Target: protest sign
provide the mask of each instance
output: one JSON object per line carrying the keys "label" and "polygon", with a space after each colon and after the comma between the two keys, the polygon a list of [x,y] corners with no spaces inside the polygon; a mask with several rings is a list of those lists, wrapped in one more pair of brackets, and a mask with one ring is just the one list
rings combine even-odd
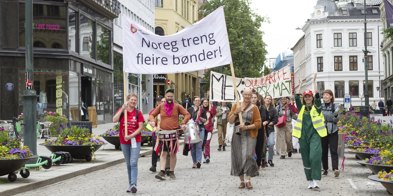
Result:
{"label": "protest sign", "polygon": [[182,30],[175,34],[167,36],[162,36],[156,35],[143,27],[132,21],[127,17],[124,17],[123,24],[123,71],[128,73],[145,74],[175,73],[201,70],[229,64],[232,62],[228,37],[223,7],[220,7],[198,22]]}
{"label": "protest sign", "polygon": [[[256,90],[260,94],[264,97],[267,95],[269,95],[275,98],[290,96],[292,95],[293,89],[290,65],[288,65],[277,71],[271,73],[271,74],[258,78],[236,78],[235,85],[236,83],[237,91],[241,101],[242,97],[241,93],[244,88],[249,87]],[[210,96],[211,101],[220,101],[235,102],[234,85],[232,80],[232,76],[219,73],[215,72],[211,72],[210,79]]]}

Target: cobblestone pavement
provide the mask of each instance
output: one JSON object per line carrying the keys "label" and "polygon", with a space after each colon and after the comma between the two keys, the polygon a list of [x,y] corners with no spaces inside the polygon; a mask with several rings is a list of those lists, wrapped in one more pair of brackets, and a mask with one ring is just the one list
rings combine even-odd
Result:
{"label": "cobblestone pavement", "polygon": [[[339,178],[334,178],[331,171],[328,176],[322,178],[320,184],[321,188],[319,192],[307,189],[308,182],[306,181],[299,152],[291,158],[281,159],[277,156],[274,157],[275,167],[270,167],[260,170],[260,175],[251,179],[254,189],[250,190],[241,190],[237,188],[239,184],[238,178],[230,175],[230,147],[224,152],[217,151],[217,135],[214,135],[211,146],[212,150],[211,164],[203,164],[201,169],[192,169],[192,162],[190,156],[184,156],[178,152],[178,163],[175,172],[177,179],[173,180],[160,181],[154,178],[155,174],[150,172],[151,160],[151,156],[141,157],[139,161],[138,195],[275,195],[273,196],[282,195],[338,195],[349,196],[354,195],[377,196],[388,195],[384,187],[379,183],[368,180],[366,176],[371,175],[370,170],[358,164],[353,154],[346,154],[345,169]],[[28,196],[35,195],[49,195],[53,196],[57,195],[61,196],[68,195],[81,195],[85,196],[92,195],[98,196],[103,195],[125,195],[130,194],[125,192],[127,188],[127,177],[125,165],[122,163],[111,167],[50,185],[20,194]]]}

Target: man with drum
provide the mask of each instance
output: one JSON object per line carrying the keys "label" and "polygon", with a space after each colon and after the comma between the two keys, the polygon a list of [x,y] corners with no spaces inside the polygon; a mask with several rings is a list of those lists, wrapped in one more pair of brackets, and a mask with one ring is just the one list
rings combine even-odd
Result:
{"label": "man with drum", "polygon": [[[178,131],[181,128],[184,130],[186,124],[190,118],[190,115],[184,107],[179,104],[174,103],[174,89],[167,89],[165,93],[165,103],[162,104],[154,109],[149,115],[149,122],[151,126],[156,127],[155,118],[159,113],[161,117],[160,126],[160,131],[157,132],[157,138],[158,142],[155,148],[156,153],[160,151],[160,172],[154,177],[161,180],[165,180],[165,167],[166,159],[168,152],[170,155],[170,166],[169,177],[172,179],[176,179],[174,172],[175,167],[176,163],[176,154],[178,150],[179,146],[178,135]],[[183,120],[179,129],[179,122],[178,124],[180,114],[184,116]]]}

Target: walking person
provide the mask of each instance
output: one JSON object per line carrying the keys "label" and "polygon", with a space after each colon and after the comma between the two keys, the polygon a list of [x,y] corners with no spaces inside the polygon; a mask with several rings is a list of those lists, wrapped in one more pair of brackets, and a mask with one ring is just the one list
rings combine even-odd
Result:
{"label": "walking person", "polygon": [[386,102],[387,112],[386,110],[387,116],[390,116],[391,115],[393,102],[392,101],[390,97]]}
{"label": "walking person", "polygon": [[301,156],[302,158],[306,178],[309,182],[308,189],[319,189],[318,183],[321,179],[321,165],[322,151],[321,138],[327,136],[327,132],[324,121],[325,121],[324,116],[320,109],[321,103],[319,93],[315,93],[315,99],[311,90],[308,90],[303,93],[303,99],[301,101],[299,95],[296,95],[295,97],[297,108],[300,109],[296,123],[293,129],[293,136],[299,139]]}
{"label": "walking person", "polygon": [[265,107],[267,111],[267,118],[266,120],[262,122],[262,126],[265,126],[266,128],[267,135],[268,139],[267,143],[268,151],[268,164],[272,167],[274,167],[273,159],[274,153],[275,138],[275,134],[274,125],[276,125],[278,121],[278,114],[276,108],[275,108],[273,103],[272,98],[270,95],[266,95],[264,100],[265,104]]}
{"label": "walking person", "polygon": [[205,131],[205,135],[203,145],[203,153],[205,160],[206,161],[202,162],[207,164],[210,163],[210,157],[211,159],[210,152],[210,142],[212,138],[213,128],[214,130],[214,125],[213,120],[216,114],[216,108],[211,102],[210,104],[208,99],[204,99],[202,102],[202,108],[205,112],[206,110],[206,122],[204,123]]}
{"label": "walking person", "polygon": [[[140,155],[141,141],[141,131],[143,127],[144,119],[143,115],[141,111],[136,109],[137,99],[137,95],[132,94],[127,96],[126,102],[122,107],[118,109],[113,118],[113,122],[120,122],[119,135],[121,146],[122,151],[125,159],[127,170],[129,187],[126,192],[137,193],[138,160]],[[127,136],[125,133],[125,120],[127,123]],[[127,112],[127,120],[124,119],[124,112]]]}
{"label": "walking person", "polygon": [[382,102],[382,98],[378,103],[378,108],[379,106],[382,115],[385,116],[386,115],[385,110],[385,105],[383,101]]}
{"label": "walking person", "polygon": [[321,109],[324,116],[325,122],[325,126],[327,129],[327,137],[323,137],[321,140],[322,144],[322,155],[323,175],[328,175],[328,153],[330,149],[332,168],[334,172],[334,176],[337,177],[339,176],[340,172],[338,169],[338,164],[339,160],[338,155],[338,130],[337,123],[340,117],[339,106],[334,103],[334,96],[331,90],[328,89],[323,92],[323,98],[324,104],[322,104]]}
{"label": "walking person", "polygon": [[217,122],[218,136],[218,140],[219,146],[218,151],[222,151],[221,150],[225,151],[226,144],[225,143],[226,134],[227,124],[227,116],[230,111],[229,112],[229,107],[226,106],[226,102],[221,102],[217,108]]}
{"label": "walking person", "polygon": [[[251,177],[259,175],[258,171],[258,167],[253,157],[255,149],[256,142],[258,131],[261,125],[261,120],[258,108],[255,105],[251,104],[251,99],[252,93],[251,89],[247,88],[243,92],[243,102],[239,104],[234,104],[228,117],[228,121],[231,123],[235,123],[235,130],[233,134],[231,145],[231,175],[235,176],[239,176],[241,182],[238,188],[243,189],[243,188],[252,189],[253,187],[251,183]],[[244,124],[240,124],[239,115],[240,114]]]}
{"label": "walking person", "polygon": [[203,124],[204,123],[198,123],[197,120],[199,117],[201,111],[200,102],[200,98],[197,96],[195,96],[194,99],[193,104],[192,106],[188,108],[188,112],[190,113],[191,117],[197,125],[197,126],[199,130],[199,135],[201,139],[201,141],[197,143],[191,144],[190,147],[193,164],[192,168],[198,168],[198,170],[201,166],[202,160],[202,155],[203,151],[202,150],[203,140],[205,136],[205,130]]}
{"label": "walking person", "polygon": [[280,159],[285,159],[286,156],[291,157],[292,155],[293,148],[292,137],[292,127],[291,122],[293,117],[296,116],[297,112],[297,108],[293,104],[289,103],[289,99],[288,97],[284,97],[281,99],[281,103],[277,106],[278,115],[281,119],[281,117],[285,119],[285,124],[280,126],[276,125],[277,137],[277,143],[278,149],[280,149],[279,153],[280,155]]}
{"label": "walking person", "polygon": [[176,155],[179,145],[178,137],[179,123],[179,116],[180,114],[184,116],[184,118],[181,123],[181,127],[180,128],[184,130],[186,124],[190,118],[190,115],[184,107],[179,104],[174,103],[174,89],[167,89],[165,93],[165,102],[157,107],[150,113],[149,118],[149,122],[151,126],[156,127],[155,118],[159,113],[161,117],[160,130],[157,135],[159,142],[155,149],[156,152],[160,152],[160,171],[155,177],[161,180],[165,180],[165,171],[166,159],[168,152],[170,156],[170,166],[169,177],[172,179],[176,179],[174,172],[177,160]]}
{"label": "walking person", "polygon": [[[267,162],[265,158],[266,156],[266,138],[267,140],[266,132],[266,128],[265,126],[261,126],[258,130],[258,132],[255,150],[256,156],[256,160],[258,167],[259,168],[263,168],[267,166]],[[263,97],[256,92],[253,92],[252,97],[251,99],[253,104],[255,104],[258,108],[261,118],[261,122],[263,122],[267,120],[267,115],[268,117],[267,111],[264,105],[264,102]]]}
{"label": "walking person", "polygon": [[[149,170],[152,172],[156,172],[156,168],[158,159],[159,157],[155,151],[154,150],[155,146],[157,139],[156,141],[157,135],[156,137],[156,132],[160,130],[159,126],[160,124],[161,119],[160,115],[157,115],[155,119],[157,125],[155,129],[153,129],[152,140],[152,148],[153,148],[151,160],[152,161],[152,165]],[[160,96],[159,96],[156,102],[156,107],[157,107],[161,104],[165,102],[165,98],[163,98]],[[155,109],[151,110],[149,114],[154,110]],[[167,167],[169,167],[169,164],[167,164]]]}

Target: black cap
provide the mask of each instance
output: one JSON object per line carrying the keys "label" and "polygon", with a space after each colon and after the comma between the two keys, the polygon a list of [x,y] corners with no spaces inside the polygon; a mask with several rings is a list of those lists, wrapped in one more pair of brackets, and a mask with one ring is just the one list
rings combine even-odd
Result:
{"label": "black cap", "polygon": [[174,89],[173,88],[170,88],[166,89],[165,93],[172,92],[170,93],[174,93]]}

